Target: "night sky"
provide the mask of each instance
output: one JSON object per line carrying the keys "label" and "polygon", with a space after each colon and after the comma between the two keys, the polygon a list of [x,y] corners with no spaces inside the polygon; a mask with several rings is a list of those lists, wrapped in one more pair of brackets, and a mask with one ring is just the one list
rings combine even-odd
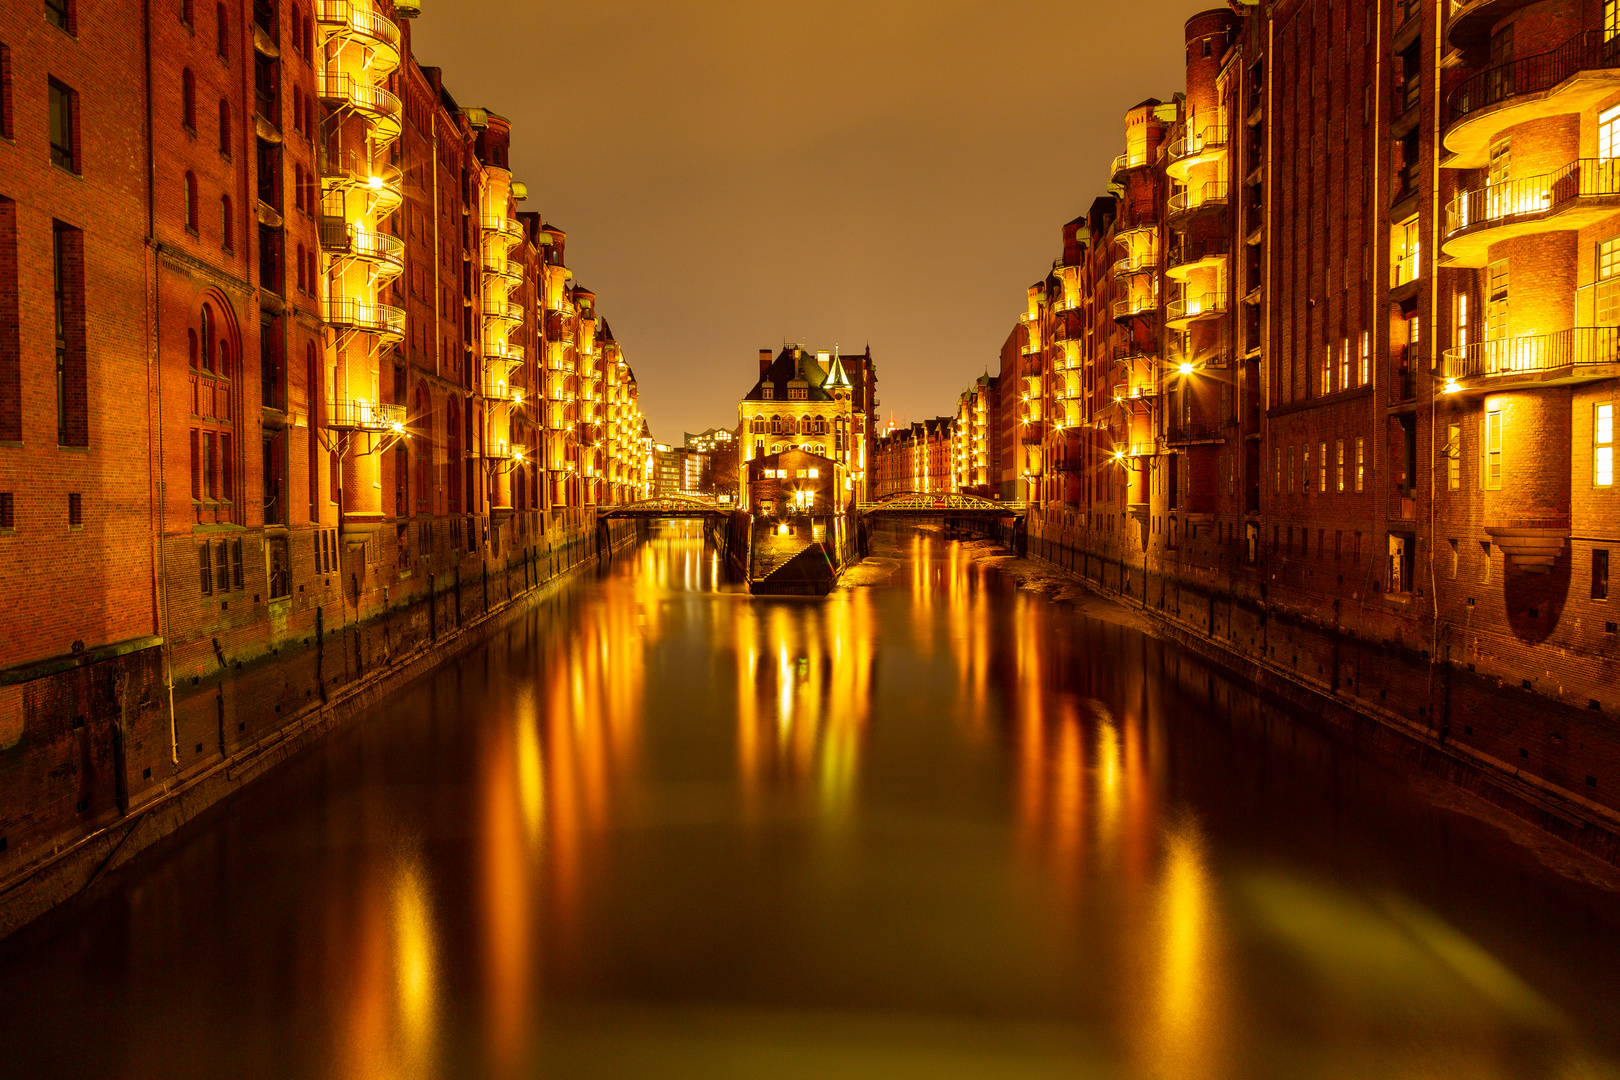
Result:
{"label": "night sky", "polygon": [[526,204],[568,232],[568,261],[579,282],[592,289],[638,377],[642,408],[660,441],[680,442],[683,431],[736,424],[736,402],[757,375],[757,349],[792,341],[850,352],[870,344],[878,370],[881,415],[907,421],[954,411],[956,395],[975,375],[998,366],[999,347],[1024,303],[1024,290],[1060,252],[1060,227],[1106,190],[1108,162],[1123,149],[1123,113],[1147,96],[1167,99],[1184,85],[1182,23],[1210,4],[1149,0],[1127,2],[803,0],[790,5],[754,0],[592,0],[567,4],[521,0],[426,0],[414,31],[418,60],[445,68],[446,85],[461,106],[484,106],[513,120],[513,174],[530,185]]}

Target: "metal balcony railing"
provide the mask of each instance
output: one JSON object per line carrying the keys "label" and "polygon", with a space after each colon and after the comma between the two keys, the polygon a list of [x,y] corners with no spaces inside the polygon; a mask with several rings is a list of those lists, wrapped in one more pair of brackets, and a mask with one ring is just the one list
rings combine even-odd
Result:
{"label": "metal balcony railing", "polygon": [[1227,309],[1225,295],[1217,293],[1205,293],[1199,295],[1172,299],[1167,306],[1167,316],[1169,320],[1188,319],[1224,313]]}
{"label": "metal balcony railing", "polygon": [[525,352],[522,347],[503,340],[486,340],[483,344],[483,354],[486,360],[511,363],[521,363],[525,357]]}
{"label": "metal balcony railing", "polygon": [[1454,379],[1527,373],[1590,365],[1620,363],[1620,327],[1578,327],[1550,333],[1487,340],[1445,351],[1442,373],[1446,379]]}
{"label": "metal balcony railing", "polygon": [[392,337],[403,338],[405,331],[405,311],[389,305],[375,303],[352,297],[329,297],[325,303],[326,322],[340,329],[372,333]]}
{"label": "metal balcony railing", "polygon": [[1134,153],[1125,153],[1117,156],[1113,159],[1110,172],[1111,178],[1131,169],[1142,167],[1150,164],[1151,158],[1146,151]]}
{"label": "metal balcony railing", "polygon": [[522,226],[516,219],[501,215],[484,215],[481,220],[481,227],[484,233],[499,236],[515,241],[522,238]]}
{"label": "metal balcony railing", "polygon": [[1207,125],[1196,131],[1184,132],[1169,143],[1167,155],[1170,162],[1176,162],[1186,158],[1205,154],[1224,149],[1228,142],[1228,131],[1226,123],[1222,120]]}
{"label": "metal balcony railing", "polygon": [[384,265],[402,273],[404,259],[404,244],[400,239],[391,235],[364,229],[359,225],[328,217],[322,217],[319,229],[322,249],[332,254],[346,256]]}
{"label": "metal balcony railing", "polygon": [[400,41],[399,28],[390,20],[380,15],[368,5],[360,6],[348,0],[315,0],[314,5],[316,23],[338,35],[362,40],[375,46],[380,46],[397,53]]}
{"label": "metal balcony railing", "polygon": [[1230,243],[1227,237],[1208,237],[1200,241],[1177,244],[1172,248],[1166,261],[1166,269],[1173,269],[1193,263],[1198,263],[1211,259],[1228,257],[1230,250]]}
{"label": "metal balcony railing", "polygon": [[1168,445],[1181,445],[1198,442],[1216,441],[1222,438],[1220,424],[1205,422],[1186,422],[1172,425],[1167,429],[1165,440]]}
{"label": "metal balcony railing", "polygon": [[381,86],[367,84],[356,80],[346,73],[328,73],[318,79],[318,96],[327,104],[346,105],[379,119],[391,121],[397,124],[402,119],[402,103],[395,94]]}
{"label": "metal balcony railing", "polygon": [[1459,194],[1446,207],[1447,236],[1469,228],[1496,225],[1517,218],[1549,214],[1577,199],[1620,195],[1620,159],[1579,159],[1552,173],[1493,184]]}
{"label": "metal balcony railing", "polygon": [[1398,251],[1392,268],[1391,281],[1391,288],[1396,288],[1417,280],[1421,268],[1420,261],[1420,248],[1414,245],[1414,249],[1403,254]]}
{"label": "metal balcony railing", "polygon": [[1118,260],[1113,264],[1112,272],[1115,277],[1120,277],[1149,272],[1155,269],[1158,264],[1158,256],[1156,252],[1134,253]]}
{"label": "metal balcony railing", "polygon": [[326,426],[333,429],[381,432],[403,432],[406,421],[406,409],[404,405],[382,403],[361,399],[343,399],[328,402],[326,406]]}
{"label": "metal balcony railing", "polygon": [[497,319],[520,324],[524,318],[524,311],[521,304],[486,297],[481,304],[482,315],[487,319]]}
{"label": "metal balcony railing", "polygon": [[504,279],[510,282],[522,282],[524,275],[524,268],[522,264],[486,253],[481,260],[481,265],[483,273]]}
{"label": "metal balcony railing", "polygon": [[1209,207],[1226,205],[1229,195],[1229,184],[1224,181],[1209,181],[1173,195],[1168,201],[1168,212],[1173,215],[1187,214]]}
{"label": "metal balcony railing", "polygon": [[487,400],[521,403],[524,396],[523,391],[518,387],[513,385],[505,378],[504,374],[486,371],[483,383],[483,395]]}
{"label": "metal balcony railing", "polygon": [[1581,71],[1620,68],[1620,38],[1605,40],[1603,31],[1587,31],[1575,35],[1553,50],[1492,67],[1465,81],[1450,94],[1449,103],[1453,118],[1458,119],[1516,96],[1549,90]]}
{"label": "metal balcony railing", "polygon": [[1113,308],[1114,317],[1118,319],[1154,314],[1157,308],[1157,297],[1148,296],[1144,297],[1132,297],[1116,301]]}

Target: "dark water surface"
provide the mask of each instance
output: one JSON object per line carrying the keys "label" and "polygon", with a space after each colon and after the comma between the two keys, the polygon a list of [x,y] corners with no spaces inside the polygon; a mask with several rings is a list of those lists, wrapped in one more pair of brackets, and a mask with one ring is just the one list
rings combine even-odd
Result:
{"label": "dark water surface", "polygon": [[1620,895],[1553,867],[1496,825],[1432,802],[1399,772],[1282,713],[1129,626],[1095,620],[1016,585],[966,547],[923,533],[887,538],[888,582],[818,600],[760,601],[714,583],[719,564],[698,538],[664,533],[602,576],[569,583],[493,643],[407,689],[113,878],[112,887],[0,945],[0,1075],[24,1077],[1114,1077],[1219,1078],[1615,1077],[1620,1051]]}

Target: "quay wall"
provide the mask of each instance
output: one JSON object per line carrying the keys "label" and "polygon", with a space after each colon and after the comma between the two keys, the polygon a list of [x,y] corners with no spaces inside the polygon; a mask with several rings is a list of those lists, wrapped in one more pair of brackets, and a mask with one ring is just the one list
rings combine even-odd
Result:
{"label": "quay wall", "polygon": [[1620,727],[1614,720],[1620,701],[1584,696],[1620,687],[1620,673],[1609,658],[1565,657],[1568,669],[1517,682],[1485,661],[1467,628],[1442,625],[1429,637],[1414,631],[1422,622],[1388,613],[1357,590],[1347,597],[1321,595],[1291,578],[1288,567],[1250,565],[1236,552],[1188,551],[1183,559],[1126,552],[1101,532],[1059,525],[1033,513],[1024,529],[1003,523],[980,530],[1029,557],[1069,571],[1102,595],[1139,610],[1165,636],[1265,693],[1350,731],[1354,738],[1448,780],[1607,862],[1620,865]]}
{"label": "quay wall", "polygon": [[[544,521],[539,513],[493,522],[472,518],[445,522],[447,537],[479,536],[479,545],[442,542],[409,571],[389,572],[392,588],[359,583],[348,598],[322,594],[303,607],[294,602],[253,620],[258,633],[211,636],[190,650],[156,637],[6,673],[0,733],[0,938],[39,916],[389,693],[487,638],[557,580],[636,540],[642,529],[636,522],[597,523],[592,515],[569,510]],[[355,551],[339,565],[364,565]]]}

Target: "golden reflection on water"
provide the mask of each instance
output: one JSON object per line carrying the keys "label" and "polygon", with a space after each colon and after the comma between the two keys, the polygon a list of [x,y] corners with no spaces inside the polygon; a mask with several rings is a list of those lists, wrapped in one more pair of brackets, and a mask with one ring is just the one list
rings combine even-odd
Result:
{"label": "golden reflection on water", "polygon": [[[909,538],[908,609],[891,613],[915,658],[947,663],[961,723],[952,733],[977,761],[999,754],[1010,774],[1011,791],[997,790],[1022,867],[1054,911],[1053,939],[1102,955],[1086,977],[1106,976],[1121,1076],[1236,1078],[1245,959],[1233,945],[1239,926],[1311,975],[1325,1004],[1401,1032],[1411,1006],[1484,1038],[1499,1031],[1498,1015],[1525,1029],[1563,1031],[1568,1021],[1492,955],[1432,913],[1396,895],[1370,900],[1284,872],[1256,872],[1221,880],[1205,825],[1188,806],[1170,803],[1169,723],[1160,704],[1165,682],[1137,663],[1110,671],[1109,704],[1074,688],[1063,665],[1076,662],[1055,639],[1054,605],[1034,596],[993,592],[983,567],[968,561],[961,548],[919,532]],[[650,655],[674,633],[702,636],[710,654],[715,697],[676,721],[707,724],[710,706],[735,708],[735,761],[742,818],[759,821],[781,800],[813,810],[821,827],[853,827],[873,710],[883,593],[864,588],[841,590],[826,599],[769,601],[715,589],[722,568],[698,536],[674,536],[642,545],[630,566],[595,587],[582,619],[570,608],[538,634],[497,707],[508,711],[478,726],[476,856],[481,984],[490,1076],[525,1075],[533,1058],[546,961],[578,948],[589,877],[602,866],[614,818],[638,791]],[[333,912],[330,934],[346,942],[344,1057],[351,1075],[406,1078],[432,1073],[442,992],[434,908],[419,854],[408,844],[366,873],[354,912]],[[1451,1047],[1445,1060],[1490,1076],[1489,1054]],[[1481,1002],[1492,1019],[1464,1007]]]}

